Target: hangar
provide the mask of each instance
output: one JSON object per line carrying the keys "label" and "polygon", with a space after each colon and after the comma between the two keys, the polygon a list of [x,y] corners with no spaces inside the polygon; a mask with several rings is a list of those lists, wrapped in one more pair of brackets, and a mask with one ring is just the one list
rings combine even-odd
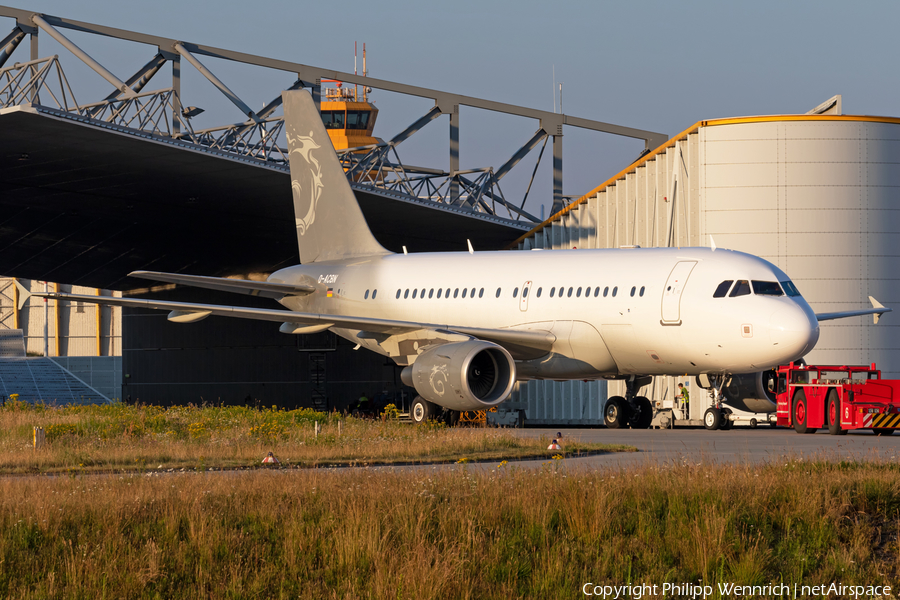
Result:
{"label": "hangar", "polygon": [[[660,134],[377,79],[299,64],[12,8],[1,7],[0,17],[10,18],[12,29],[0,44],[0,274],[32,281],[51,281],[123,293],[226,304],[235,302],[229,295],[159,286],[125,276],[137,269],[250,278],[299,262],[279,111],[281,89],[308,88],[318,101],[328,80],[432,99],[435,107],[386,142],[345,150],[341,156],[364,214],[379,241],[390,250],[433,251],[464,249],[467,237],[480,249],[503,249],[538,222],[501,191],[501,180],[539,146],[532,179],[551,139],[553,207],[562,208],[562,136],[565,125],[642,139],[648,149],[666,139]],[[395,392],[401,387],[395,369],[377,356],[356,352],[330,334],[291,337],[255,324],[216,319],[187,328],[166,322],[165,315],[126,309],[120,317],[97,310],[91,325],[72,325],[88,318],[82,307],[56,306],[51,313],[27,305],[21,318],[56,341],[40,344],[40,333],[25,335],[29,351],[53,355],[82,346],[114,356],[121,341],[121,397],[153,403],[236,402],[340,408],[363,393]],[[536,133],[499,165],[461,171],[459,159],[460,105],[536,119]],[[208,57],[284,72],[285,82],[261,110],[253,110],[201,61]],[[149,60],[129,77],[120,79],[73,41],[74,34],[101,36],[146,45]],[[183,70],[190,67],[220,93],[220,99],[241,113],[240,122],[199,129],[192,124],[199,110],[180,95]],[[429,169],[404,163],[396,151],[401,143],[441,116],[449,117],[448,169]],[[43,54],[44,38],[108,81],[110,93],[98,91],[100,101],[77,102],[58,55]],[[3,324],[20,322],[14,290],[8,293]],[[162,89],[147,91],[163,68],[172,68]],[[96,334],[68,333],[65,327],[96,328]],[[67,336],[93,339],[79,346]]]}

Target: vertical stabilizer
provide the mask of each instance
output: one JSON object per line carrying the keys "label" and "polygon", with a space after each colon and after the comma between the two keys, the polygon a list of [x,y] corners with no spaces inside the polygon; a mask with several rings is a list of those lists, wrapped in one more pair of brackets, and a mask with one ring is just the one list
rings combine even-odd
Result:
{"label": "vertical stabilizer", "polygon": [[319,113],[309,93],[304,90],[282,92],[285,127],[288,144],[293,200],[301,264],[355,257],[390,254],[374,238],[360,209],[342,166],[338,160]]}

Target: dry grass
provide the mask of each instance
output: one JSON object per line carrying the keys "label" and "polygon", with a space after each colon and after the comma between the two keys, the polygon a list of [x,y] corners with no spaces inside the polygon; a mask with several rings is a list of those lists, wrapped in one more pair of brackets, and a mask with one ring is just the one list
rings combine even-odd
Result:
{"label": "dry grass", "polygon": [[[240,407],[138,407],[121,404],[98,406],[56,408],[10,403],[0,410],[0,473],[52,473],[76,471],[131,471],[180,469],[199,470],[258,466],[262,458],[272,450],[284,466],[351,465],[450,462],[461,460],[495,460],[550,456],[548,440],[519,438],[505,430],[482,428],[447,428],[436,423],[417,427],[390,419],[375,421],[346,418],[305,409],[291,411]],[[580,444],[575,442],[566,445],[566,452],[628,450],[632,448],[598,444]],[[36,451],[32,446],[33,427],[43,427],[49,443]],[[315,422],[321,424],[320,434],[315,434]]]}
{"label": "dry grass", "polygon": [[457,467],[404,472],[387,469],[41,478],[0,479],[0,595],[6,598],[578,598],[584,583],[732,582],[747,585],[775,582],[873,584],[896,582],[900,557],[900,470],[892,464],[807,464],[797,461],[775,466],[685,466],[594,472],[567,472],[564,462],[552,461],[538,471],[499,466],[487,471]]}

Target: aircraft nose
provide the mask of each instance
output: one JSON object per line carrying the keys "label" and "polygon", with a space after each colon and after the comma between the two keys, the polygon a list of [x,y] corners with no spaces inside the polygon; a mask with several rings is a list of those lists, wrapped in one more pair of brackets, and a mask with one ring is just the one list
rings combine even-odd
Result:
{"label": "aircraft nose", "polygon": [[769,330],[771,341],[785,357],[785,363],[803,356],[813,349],[819,338],[819,325],[813,314],[797,304],[781,306],[772,315],[769,322]]}

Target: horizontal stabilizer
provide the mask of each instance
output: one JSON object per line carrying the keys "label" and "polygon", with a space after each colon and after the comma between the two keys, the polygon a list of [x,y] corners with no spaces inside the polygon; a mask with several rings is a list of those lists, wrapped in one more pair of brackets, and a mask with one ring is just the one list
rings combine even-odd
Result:
{"label": "horizontal stabilizer", "polygon": [[819,322],[824,321],[857,316],[874,315],[873,319],[876,325],[879,321],[881,315],[888,312],[892,312],[892,309],[884,306],[871,296],[869,296],[869,300],[872,304],[874,308],[850,311],[827,313],[817,313],[816,317]]}
{"label": "horizontal stabilizer", "polygon": [[279,300],[285,296],[310,294],[315,291],[315,287],[311,285],[305,285],[278,283],[214,277],[145,271],[134,271],[128,276],[162,282],[173,283],[188,286],[269,298]]}

